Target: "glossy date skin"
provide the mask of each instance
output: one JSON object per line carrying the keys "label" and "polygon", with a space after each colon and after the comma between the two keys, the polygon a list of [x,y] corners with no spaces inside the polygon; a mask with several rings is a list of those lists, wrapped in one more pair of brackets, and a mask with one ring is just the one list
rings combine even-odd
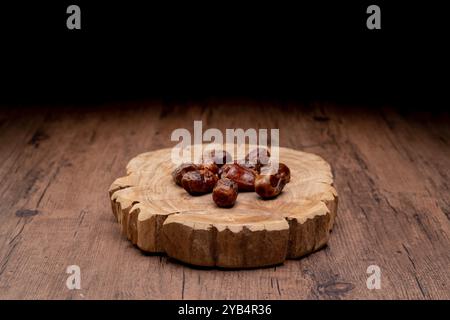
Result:
{"label": "glossy date skin", "polygon": [[184,175],[189,172],[191,171],[202,170],[208,170],[217,175],[219,171],[219,167],[214,163],[206,163],[198,164],[188,163],[184,163],[180,165],[172,172],[172,175],[174,182],[178,185],[182,186],[181,181]]}
{"label": "glossy date skin", "polygon": [[232,158],[230,154],[226,151],[224,150],[218,151],[214,150],[210,150],[203,155],[202,159],[202,163],[204,164],[208,164],[212,163],[216,164],[219,168],[226,164],[231,162]]}
{"label": "glossy date skin", "polygon": [[227,178],[223,178],[219,180],[214,188],[212,197],[217,206],[227,208],[231,207],[235,204],[238,194],[238,187],[237,183]]}
{"label": "glossy date skin", "polygon": [[198,165],[191,163],[184,163],[180,165],[172,172],[172,175],[173,179],[176,184],[181,186],[181,181],[185,173],[186,174],[188,172],[198,170],[200,169]]}
{"label": "glossy date skin", "polygon": [[278,175],[279,174],[280,174],[282,178],[283,179],[284,179],[286,183],[289,183],[290,181],[290,171],[289,167],[282,163],[279,163]]}
{"label": "glossy date skin", "polygon": [[261,167],[261,174],[258,175],[255,180],[255,191],[261,198],[265,199],[269,199],[277,197],[282,191],[284,187],[290,180],[290,169],[284,164],[280,163],[277,172],[273,172],[272,168],[268,167]]}
{"label": "glossy date skin", "polygon": [[258,173],[253,170],[236,163],[232,164],[227,164],[222,167],[220,171],[220,178],[227,178],[237,183],[239,191],[254,191],[255,182],[255,178]]}
{"label": "glossy date skin", "polygon": [[215,163],[211,162],[207,163],[203,163],[199,165],[198,166],[200,170],[208,170],[218,175],[219,171],[220,168]]}
{"label": "glossy date skin", "polygon": [[181,185],[189,194],[194,195],[200,195],[212,192],[212,191],[218,180],[218,176],[212,172],[206,169],[191,171],[184,174],[181,180]]}
{"label": "glossy date skin", "polygon": [[251,169],[253,169],[259,172],[261,167],[269,164],[270,158],[270,153],[267,149],[263,148],[255,148],[257,149],[253,149],[250,153],[246,155],[244,165],[245,166]]}

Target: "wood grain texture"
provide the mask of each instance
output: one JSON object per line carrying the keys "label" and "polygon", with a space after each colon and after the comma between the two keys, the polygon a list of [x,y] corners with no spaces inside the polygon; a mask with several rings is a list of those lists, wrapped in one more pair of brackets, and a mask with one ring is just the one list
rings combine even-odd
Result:
{"label": "wood grain texture", "polygon": [[[114,181],[109,190],[113,212],[119,223],[123,233],[132,243],[145,252],[163,252],[183,262],[199,266],[216,266],[226,268],[253,268],[281,264],[286,258],[293,259],[298,258],[322,248],[326,245],[335,219],[337,208],[337,193],[333,186],[333,179],[330,165],[317,155],[281,147],[278,152],[281,161],[289,167],[292,179],[276,199],[263,200],[254,192],[242,192],[233,208],[219,208],[214,204],[211,194],[192,196],[174,182],[170,173],[177,167],[171,160],[172,148],[167,148],[141,154],[131,159],[127,166],[127,175]],[[243,161],[235,154],[231,160]],[[223,145],[225,149],[233,146]],[[205,151],[209,144],[204,144]]]}
{"label": "wood grain texture", "polygon": [[[334,299],[450,299],[450,204],[449,200],[450,132],[448,114],[414,113],[399,112],[389,108],[375,110],[335,106],[330,104],[299,105],[237,101],[224,102],[210,100],[193,104],[167,101],[146,102],[117,106],[112,105],[81,109],[73,108],[0,111],[0,298],[9,299]],[[116,177],[120,176],[131,155],[172,146],[169,140],[171,131],[182,126],[192,130],[193,120],[203,120],[205,128],[280,128],[280,145],[317,154],[333,164],[336,188],[339,192],[339,212],[328,247],[300,260],[289,260],[282,266],[253,270],[231,271],[192,268],[172,262],[162,255],[145,255],[134,249],[129,241],[124,241],[109,207],[105,192]],[[67,277],[66,267],[75,264],[81,267],[81,290],[68,290],[65,285]],[[367,266],[377,264],[382,272],[381,290],[367,290]]]}

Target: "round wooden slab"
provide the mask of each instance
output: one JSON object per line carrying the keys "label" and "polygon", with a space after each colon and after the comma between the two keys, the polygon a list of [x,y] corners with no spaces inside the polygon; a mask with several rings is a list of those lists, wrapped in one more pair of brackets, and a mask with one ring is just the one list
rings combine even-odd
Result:
{"label": "round wooden slab", "polygon": [[172,181],[171,173],[176,166],[171,160],[171,147],[141,154],[131,160],[127,166],[127,175],[115,180],[109,190],[113,212],[123,232],[134,245],[147,252],[164,252],[171,257],[190,264],[202,266],[216,266],[228,268],[244,268],[268,266],[281,263],[286,259],[298,258],[321,248],[327,243],[337,211],[337,193],[333,186],[333,178],[329,164],[316,155],[286,148],[280,148],[280,161],[286,164],[291,170],[291,180],[278,197],[272,200],[263,200],[255,192],[239,193],[237,201],[233,208],[218,208],[213,201],[211,194],[193,197]]}

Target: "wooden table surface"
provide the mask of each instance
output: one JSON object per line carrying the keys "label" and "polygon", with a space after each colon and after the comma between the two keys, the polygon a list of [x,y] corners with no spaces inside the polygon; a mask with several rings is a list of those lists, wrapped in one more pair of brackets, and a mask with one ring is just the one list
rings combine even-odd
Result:
{"label": "wooden table surface", "polygon": [[[450,130],[448,114],[406,113],[387,108],[376,109],[344,108],[325,103],[298,105],[283,103],[208,100],[203,102],[187,103],[164,101],[104,105],[100,107],[32,108],[0,109],[0,299],[450,299]],[[112,181],[123,174],[128,160],[141,152],[175,145],[169,140],[172,130],[183,127],[193,131],[193,120],[203,120],[204,128],[280,128],[281,145],[319,154],[332,164],[339,201],[337,220],[328,247],[300,260],[288,260],[282,265],[264,269],[233,271],[193,268],[157,255],[144,255],[122,236],[111,212],[107,191]],[[77,264],[81,271],[81,290],[69,290],[66,286],[66,267]],[[369,290],[366,285],[368,265],[378,265],[381,270],[381,290]]]}

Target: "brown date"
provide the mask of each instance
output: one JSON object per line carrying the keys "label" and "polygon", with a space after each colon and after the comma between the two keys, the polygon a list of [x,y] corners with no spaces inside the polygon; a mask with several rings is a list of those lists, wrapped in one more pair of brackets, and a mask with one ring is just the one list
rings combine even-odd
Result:
{"label": "brown date", "polygon": [[263,148],[255,148],[257,149],[253,149],[250,153],[246,155],[245,160],[245,166],[249,168],[254,169],[259,172],[260,168],[263,166],[268,164],[270,159],[270,153],[267,149]]}
{"label": "brown date", "polygon": [[290,169],[284,164],[280,163],[276,172],[273,172],[273,169],[269,166],[261,168],[261,174],[258,175],[255,180],[255,191],[261,198],[266,199],[274,198],[280,194],[284,187],[290,180]]}
{"label": "brown date", "polygon": [[181,186],[181,182],[182,178],[186,173],[192,171],[200,169],[198,168],[200,167],[192,163],[184,163],[180,165],[172,172],[172,176],[175,183]]}
{"label": "brown date", "polygon": [[212,172],[208,170],[202,169],[204,170],[200,170],[190,171],[184,174],[181,180],[181,185],[189,194],[194,195],[200,195],[211,192],[216,184],[218,180],[218,176]]}
{"label": "brown date", "polygon": [[257,173],[253,170],[235,163],[233,164],[227,164],[222,167],[220,171],[221,178],[227,178],[237,183],[239,191],[255,191],[254,187],[255,177]]}
{"label": "brown date", "polygon": [[206,164],[211,163],[212,163],[216,164],[219,168],[223,166],[225,164],[231,162],[232,158],[230,154],[226,151],[224,150],[219,151],[213,150],[211,150],[207,152],[202,156],[202,163]]}
{"label": "brown date", "polygon": [[289,167],[282,163],[279,163],[279,167],[278,172],[285,181],[287,183],[291,182],[290,181],[290,171]]}
{"label": "brown date", "polygon": [[214,173],[214,174],[218,174],[219,172],[219,166],[212,162],[206,162],[208,163],[203,163],[198,165],[198,166],[201,171],[203,169],[208,170]]}
{"label": "brown date", "polygon": [[217,183],[213,190],[213,194],[212,196],[215,203],[220,207],[232,207],[235,203],[238,193],[238,187],[237,183],[227,178],[221,178]]}

